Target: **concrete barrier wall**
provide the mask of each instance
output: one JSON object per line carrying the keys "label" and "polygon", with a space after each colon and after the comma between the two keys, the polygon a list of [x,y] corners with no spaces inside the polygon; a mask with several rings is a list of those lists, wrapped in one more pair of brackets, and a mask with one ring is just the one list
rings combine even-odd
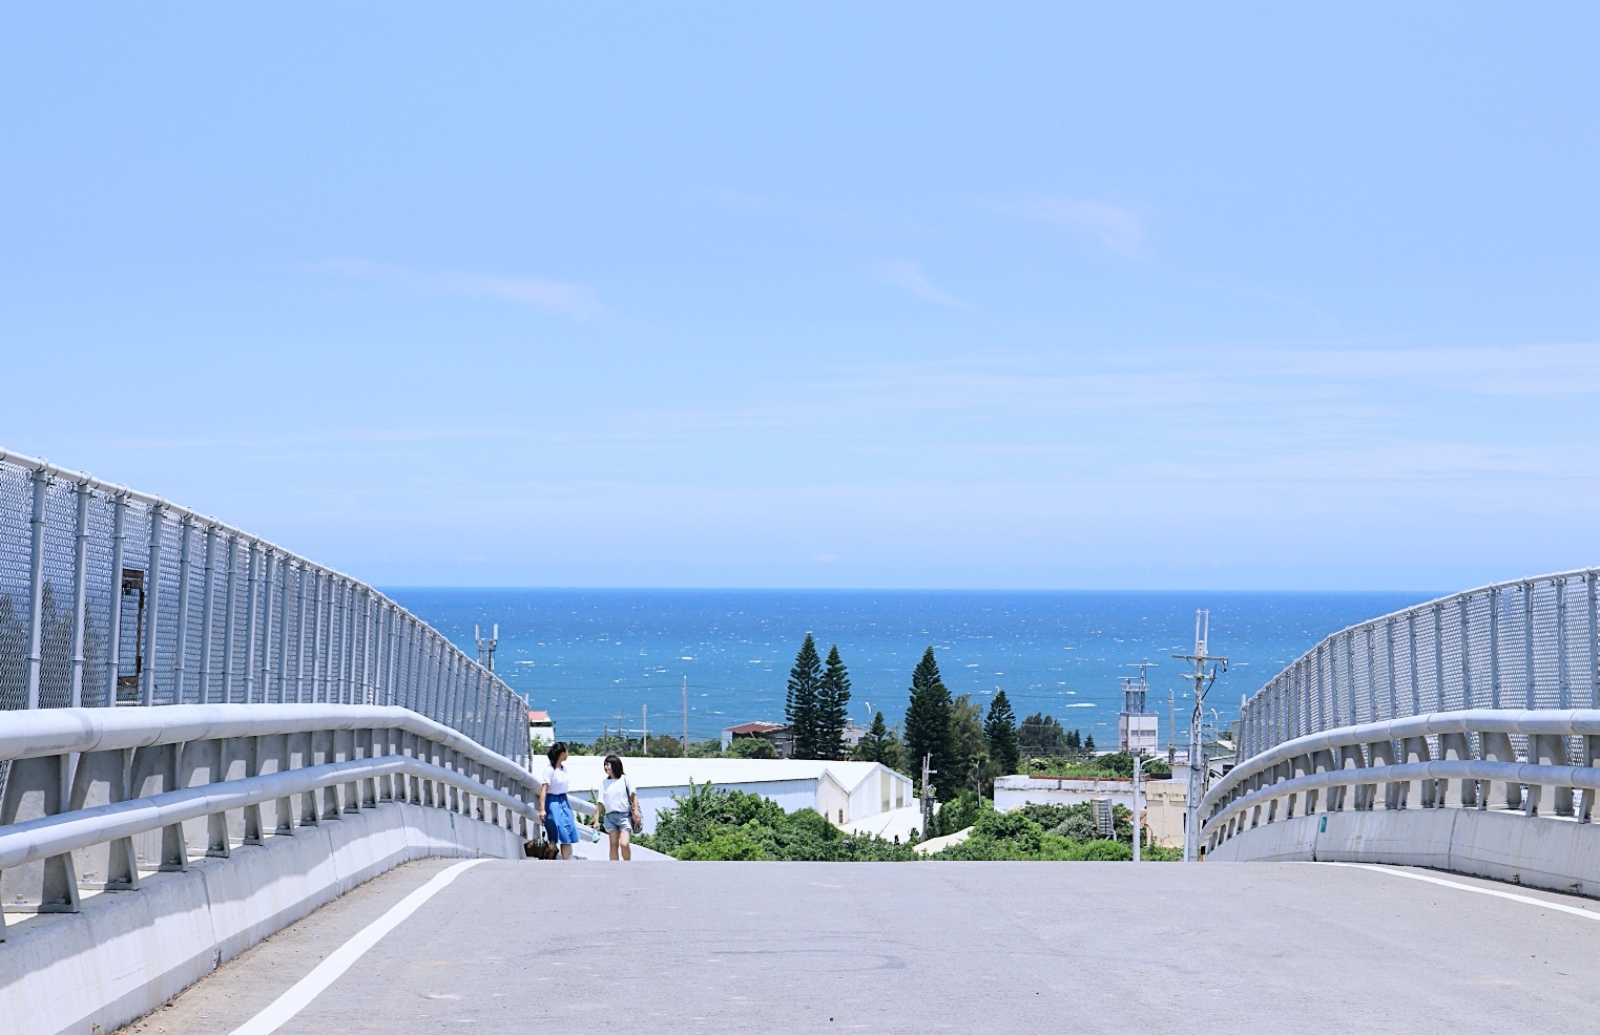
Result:
{"label": "concrete barrier wall", "polygon": [[1206,856],[1209,861],[1319,861],[1376,863],[1419,866],[1523,884],[1528,886],[1600,897],[1600,826],[1562,818],[1528,817],[1520,812],[1450,808],[1338,812],[1300,817],[1257,826],[1230,839]]}
{"label": "concrete barrier wall", "polygon": [[78,914],[44,914],[10,926],[0,949],[0,1030],[19,1035],[104,1035],[156,1008],[225,961],[360,884],[404,862],[425,857],[520,857],[522,840],[514,833],[443,810],[392,802],[311,827],[298,827],[293,837],[269,837],[265,845],[234,848],[230,858],[194,860],[187,872],[142,875],[141,891],[92,895]]}

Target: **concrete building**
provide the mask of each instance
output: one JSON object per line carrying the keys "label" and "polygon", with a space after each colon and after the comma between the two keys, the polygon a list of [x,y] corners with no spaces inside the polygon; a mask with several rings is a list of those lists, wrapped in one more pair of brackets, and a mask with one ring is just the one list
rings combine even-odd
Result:
{"label": "concrete building", "polygon": [[775,734],[788,731],[784,724],[759,721],[752,721],[725,728],[721,732],[721,749],[727,752],[736,738],[757,737],[771,740]]}
{"label": "concrete building", "polygon": [[[1013,775],[996,778],[994,800],[997,809],[1004,811],[1026,804],[1070,805],[1105,797],[1131,811],[1133,804],[1133,780],[1121,778],[1097,778]],[[1171,847],[1181,847],[1183,843],[1187,780],[1174,778],[1161,780],[1144,780],[1142,785],[1145,802],[1145,826],[1153,843]]]}
{"label": "concrete building", "polygon": [[533,754],[541,754],[556,740],[554,723],[547,711],[530,709],[527,713],[528,717],[530,747]]}
{"label": "concrete building", "polygon": [[[625,757],[624,768],[637,793],[644,816],[644,831],[654,831],[656,813],[674,806],[673,797],[687,796],[692,785],[710,784],[728,790],[739,790],[769,798],[789,813],[811,807],[839,826],[854,829],[863,821],[913,805],[911,780],[878,763],[778,759],[678,758]],[[603,778],[602,756],[569,756],[566,765],[573,793],[586,800],[591,792],[597,793]]]}
{"label": "concrete building", "polygon": [[1156,715],[1146,710],[1146,698],[1148,686],[1142,664],[1138,678],[1123,678],[1124,706],[1118,717],[1118,752],[1156,755],[1158,742],[1158,720]]}
{"label": "concrete building", "polygon": [[[793,754],[794,736],[789,725],[758,721],[753,721],[725,728],[721,736],[722,750],[727,751],[735,739],[746,737],[760,737],[771,742],[780,758],[788,758]],[[853,751],[868,734],[869,730],[847,719],[841,731],[841,740],[846,751]]]}

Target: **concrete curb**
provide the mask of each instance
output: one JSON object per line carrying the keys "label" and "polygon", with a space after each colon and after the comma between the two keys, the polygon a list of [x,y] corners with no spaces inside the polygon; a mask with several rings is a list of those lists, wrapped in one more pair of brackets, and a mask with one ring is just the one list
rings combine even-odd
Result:
{"label": "concrete curb", "polygon": [[0,948],[0,1016],[7,1019],[6,1030],[38,1035],[104,1035],[158,1007],[227,960],[362,883],[406,861],[430,857],[521,857],[521,839],[510,831],[439,809],[391,802],[312,827],[299,827],[292,837],[269,837],[265,845],[234,848],[229,859],[194,860],[186,873],[143,874],[141,891],[92,895],[78,914],[45,914],[14,925]]}
{"label": "concrete curb", "polygon": [[1427,809],[1348,811],[1297,817],[1244,830],[1207,855],[1208,861],[1318,861],[1375,863],[1424,867],[1600,898],[1600,826],[1563,818],[1527,817],[1517,810]]}

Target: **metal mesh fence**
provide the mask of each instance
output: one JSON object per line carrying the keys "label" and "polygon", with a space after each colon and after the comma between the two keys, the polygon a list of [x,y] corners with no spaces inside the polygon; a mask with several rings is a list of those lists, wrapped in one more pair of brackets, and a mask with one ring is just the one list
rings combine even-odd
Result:
{"label": "metal mesh fence", "polygon": [[[1470,708],[1547,709],[1600,707],[1600,570],[1590,569],[1507,582],[1432,601],[1333,633],[1282,671],[1247,700],[1241,708],[1241,759],[1263,752],[1288,739],[1339,727],[1432,712]],[[1568,738],[1569,757],[1582,757],[1580,738]],[[1523,738],[1513,738],[1517,751],[1524,751]]]}
{"label": "metal mesh fence", "polygon": [[411,708],[515,760],[528,757],[524,700],[432,629],[369,587],[187,509],[34,460],[0,452],[0,709],[188,703],[333,702],[395,704]]}

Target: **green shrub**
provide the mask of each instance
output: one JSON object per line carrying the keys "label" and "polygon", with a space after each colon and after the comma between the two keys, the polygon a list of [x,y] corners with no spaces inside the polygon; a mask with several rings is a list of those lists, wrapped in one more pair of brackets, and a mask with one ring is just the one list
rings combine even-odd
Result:
{"label": "green shrub", "polygon": [[655,833],[636,838],[640,844],[684,860],[884,861],[916,859],[910,847],[870,835],[846,834],[810,808],[787,814],[771,800],[746,792],[722,790],[708,784],[691,787],[689,795],[676,799],[675,807],[658,812]]}

